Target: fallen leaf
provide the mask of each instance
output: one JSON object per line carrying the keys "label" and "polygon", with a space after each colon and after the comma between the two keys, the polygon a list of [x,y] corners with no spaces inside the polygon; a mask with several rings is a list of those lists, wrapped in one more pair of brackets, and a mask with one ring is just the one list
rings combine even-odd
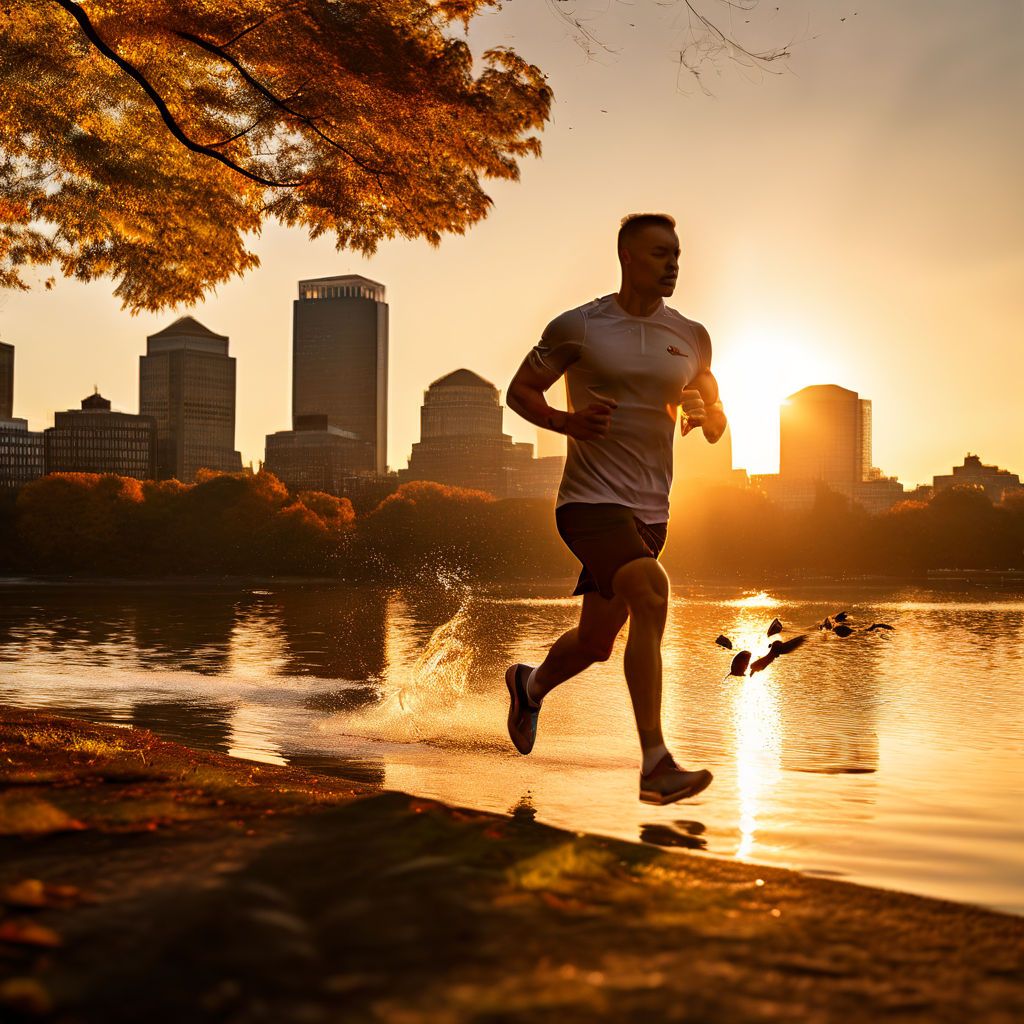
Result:
{"label": "fallen leaf", "polygon": [[0,1006],[4,1007],[25,1016],[45,1016],[53,1011],[53,1002],[48,992],[35,978],[7,978],[0,983]]}
{"label": "fallen leaf", "polygon": [[0,942],[19,945],[27,945],[48,948],[58,948],[62,943],[60,936],[52,929],[34,922],[25,920],[7,920],[0,923]]}

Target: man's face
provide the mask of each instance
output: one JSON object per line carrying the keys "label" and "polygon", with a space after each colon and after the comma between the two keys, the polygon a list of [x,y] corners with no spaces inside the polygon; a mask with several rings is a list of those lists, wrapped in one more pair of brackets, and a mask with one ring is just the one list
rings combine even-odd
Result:
{"label": "man's face", "polygon": [[623,273],[638,293],[667,297],[673,295],[678,277],[680,246],[677,233],[666,225],[650,225],[641,231],[625,246],[622,255]]}

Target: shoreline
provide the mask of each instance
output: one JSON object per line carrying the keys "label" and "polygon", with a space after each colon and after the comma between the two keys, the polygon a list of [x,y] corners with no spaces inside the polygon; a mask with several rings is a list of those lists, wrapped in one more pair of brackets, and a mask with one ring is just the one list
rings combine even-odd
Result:
{"label": "shoreline", "polygon": [[[155,577],[149,576],[60,575],[0,574],[0,591],[34,587],[60,589],[135,589],[144,590],[197,588],[215,590],[231,590],[258,587],[298,588],[305,587],[382,587],[387,589],[437,586],[439,581],[413,578],[388,580],[364,577],[298,576],[216,576],[212,575]],[[1024,573],[1018,570],[943,570],[925,575],[809,575],[747,578],[688,576],[673,581],[673,587],[703,587],[743,589],[770,587],[782,591],[796,587],[851,587],[882,588],[911,586],[934,591],[974,589],[991,590],[1009,594],[1024,594]],[[570,593],[575,583],[576,576],[537,579],[510,577],[460,580],[460,584],[485,590],[492,587],[558,588]]]}
{"label": "shoreline", "polygon": [[452,1021],[477,1020],[705,1019],[726,1021],[949,1020],[1009,1021],[1024,1016],[1024,919],[991,910],[767,867],[676,852],[537,824],[527,811],[509,816],[473,811],[312,772],[248,762],[159,739],[151,733],[4,707],[0,714],[0,1007],[31,1019],[131,1021],[257,1020],[260,1005],[275,1019]]}

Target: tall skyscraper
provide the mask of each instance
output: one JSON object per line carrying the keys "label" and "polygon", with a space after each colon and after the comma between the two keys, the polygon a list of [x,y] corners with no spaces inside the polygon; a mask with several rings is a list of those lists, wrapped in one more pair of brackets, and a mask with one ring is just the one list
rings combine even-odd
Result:
{"label": "tall skyscraper", "polygon": [[13,416],[14,351],[14,346],[7,343],[0,342],[0,420],[11,420]]}
{"label": "tall skyscraper", "polygon": [[111,403],[97,392],[81,401],[81,409],[55,413],[55,426],[44,431],[46,472],[109,473],[144,480],[153,478],[155,449],[156,426],[152,417],[111,411]]}
{"label": "tall skyscraper", "polygon": [[534,460],[532,445],[513,441],[502,429],[503,411],[498,390],[494,385],[467,369],[459,369],[433,382],[425,393],[421,414],[421,440],[414,444],[408,468],[400,474],[405,480],[428,480],[455,486],[486,491],[498,497],[551,497],[556,491],[564,459],[556,456]]}
{"label": "tall skyscraper", "polygon": [[293,308],[293,429],[301,417],[326,416],[328,424],[372,445],[374,470],[379,474],[386,473],[387,453],[388,311],[383,285],[356,274],[299,281],[299,296]]}
{"label": "tall skyscraper", "polygon": [[782,407],[780,426],[780,476],[790,480],[812,481],[849,487],[868,479],[871,469],[871,402],[860,399],[857,393],[835,385],[815,385],[803,389],[790,396]]}
{"label": "tall skyscraper", "polygon": [[157,475],[162,479],[176,478],[184,482],[192,482],[200,468],[237,473],[241,468],[241,456],[234,448],[236,388],[236,360],[228,355],[229,337],[217,335],[190,316],[179,319],[163,330],[147,338],[147,354],[140,357],[140,414],[152,416],[157,424]]}

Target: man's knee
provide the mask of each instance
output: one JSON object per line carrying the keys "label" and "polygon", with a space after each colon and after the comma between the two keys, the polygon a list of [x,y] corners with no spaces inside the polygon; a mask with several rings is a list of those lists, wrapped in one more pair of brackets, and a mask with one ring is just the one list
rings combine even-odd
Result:
{"label": "man's knee", "polygon": [[625,600],[631,615],[657,617],[663,615],[667,608],[669,596],[669,580],[664,569],[655,558],[645,557],[629,562],[618,570],[613,580],[615,592],[622,595]]}

